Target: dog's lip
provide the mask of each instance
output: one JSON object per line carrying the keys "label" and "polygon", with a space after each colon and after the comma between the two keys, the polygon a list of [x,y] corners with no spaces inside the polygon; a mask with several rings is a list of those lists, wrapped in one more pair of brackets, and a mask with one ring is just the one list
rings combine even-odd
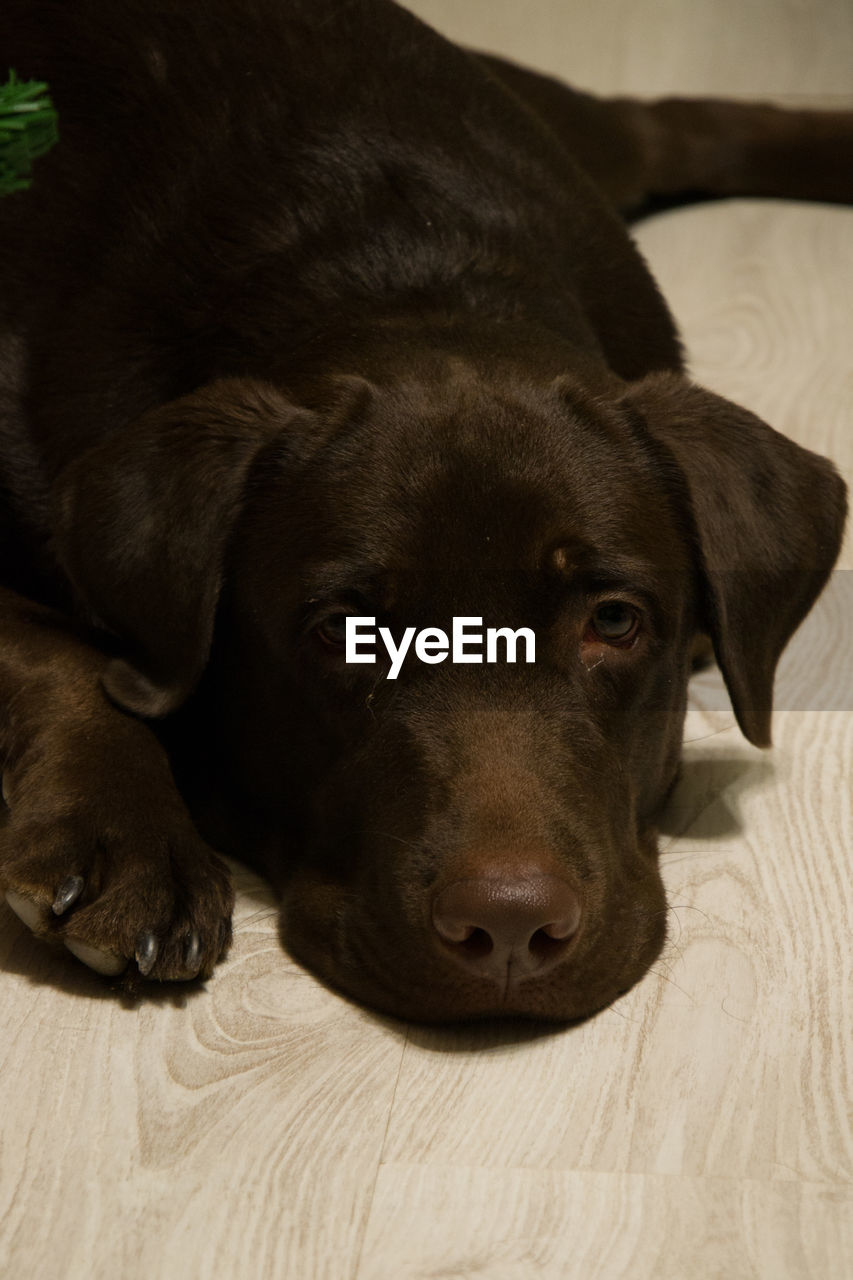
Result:
{"label": "dog's lip", "polygon": [[434,990],[422,1000],[410,988],[403,992],[384,983],[380,985],[373,982],[352,984],[329,979],[332,985],[350,998],[380,1013],[404,1021],[430,1025],[449,1025],[489,1019],[521,1018],[561,1025],[583,1021],[609,1006],[626,989],[623,982],[614,982],[592,999],[548,999],[548,992],[532,984],[526,994],[520,984],[509,994],[503,992],[501,982],[484,980],[479,986],[487,988],[487,993],[472,991],[462,1000],[458,989],[447,989],[445,998],[438,996]]}
{"label": "dog's lip", "polygon": [[464,973],[453,962],[433,963],[419,971],[401,970],[389,956],[349,938],[346,947],[346,959],[314,946],[290,945],[293,956],[324,982],[341,994],[381,1014],[410,1022],[436,1025],[495,1018],[521,1018],[563,1024],[584,1020],[606,1007],[643,974],[627,974],[622,970],[598,982],[573,981],[563,986],[560,981],[571,961],[550,971],[546,978],[532,974],[509,987],[500,978]]}

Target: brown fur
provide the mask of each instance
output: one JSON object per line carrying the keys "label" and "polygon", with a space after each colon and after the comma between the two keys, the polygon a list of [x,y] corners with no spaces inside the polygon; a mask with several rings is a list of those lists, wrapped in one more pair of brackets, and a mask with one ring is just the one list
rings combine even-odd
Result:
{"label": "brown fur", "polygon": [[[641,976],[660,949],[666,924],[653,821],[676,776],[690,662],[709,634],[745,735],[768,744],[776,660],[827,579],[840,543],[846,499],[834,469],[733,404],[688,383],[672,318],[618,215],[684,196],[747,193],[853,200],[852,117],[708,102],[599,101],[497,59],[460,51],[386,0],[351,3],[202,0],[11,0],[0,38],[0,63],[52,85],[63,141],[38,167],[32,189],[0,204],[0,757],[7,811],[0,835],[0,885],[40,905],[45,935],[80,939],[167,979],[209,973],[227,945],[232,895],[212,846],[254,862],[281,887],[286,944],[329,982],[386,1011],[431,1020],[510,1012],[563,1020],[595,1012]],[[450,628],[453,615],[537,631],[536,665],[428,666],[409,658],[394,683],[377,667],[344,665],[333,631],[346,611],[375,615],[382,625]],[[596,609],[621,600],[638,626],[626,643],[601,636]]]}

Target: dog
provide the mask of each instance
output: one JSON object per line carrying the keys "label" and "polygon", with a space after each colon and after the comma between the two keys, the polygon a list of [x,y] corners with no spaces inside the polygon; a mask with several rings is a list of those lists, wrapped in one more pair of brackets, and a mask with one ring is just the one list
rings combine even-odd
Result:
{"label": "dog", "polygon": [[[624,222],[665,201],[739,193],[853,201],[853,115],[711,101],[597,99],[499,59],[456,47],[389,0],[6,0],[0,65],[49,84],[59,114],[60,145],[36,163],[32,188],[0,200],[0,759],[5,810],[0,831],[0,886],[30,929],[127,984],[208,977],[229,946],[232,891],[223,853],[257,866],[281,892],[283,937],[292,954],[334,988],[386,1014],[433,1023],[509,1014],[566,1023],[601,1010],[646,973],[664,943],[666,908],[654,821],[677,776],[688,680],[696,651],[711,643],[741,728],[752,744],[769,744],[774,669],[782,650],[828,580],[845,521],[845,486],[831,465],[687,377],[676,325]],[[392,647],[352,647],[371,625]],[[535,661],[510,650],[522,633],[535,637]],[[476,628],[495,637],[496,661],[484,662]]]}

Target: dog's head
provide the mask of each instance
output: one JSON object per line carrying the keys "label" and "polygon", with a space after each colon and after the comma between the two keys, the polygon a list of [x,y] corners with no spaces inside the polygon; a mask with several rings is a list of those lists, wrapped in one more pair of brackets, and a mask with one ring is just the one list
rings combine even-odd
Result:
{"label": "dog's head", "polygon": [[[128,645],[104,680],[113,699],[138,714],[160,716],[177,708],[198,684],[211,750],[258,840],[258,854],[283,888],[285,935],[294,953],[334,985],[387,1012],[433,1021],[509,1012],[568,1020],[600,1009],[643,974],[661,949],[666,916],[652,821],[676,776],[692,647],[698,633],[710,634],[742,729],[758,745],[768,742],[773,678],[779,654],[823,585],[838,551],[844,515],[844,488],[829,464],[778,435],[750,414],[671,375],[655,375],[604,401],[561,379],[547,387],[496,384],[459,370],[444,382],[376,387],[352,378],[331,383],[323,410],[297,410],[272,387],[227,380],[158,411],[73,464],[58,487],[58,545],[69,575],[98,619]],[[347,618],[375,618],[375,662],[346,662]],[[452,653],[453,633],[461,625],[485,637]],[[504,630],[519,633],[512,663]],[[388,656],[409,637],[405,660]]]}

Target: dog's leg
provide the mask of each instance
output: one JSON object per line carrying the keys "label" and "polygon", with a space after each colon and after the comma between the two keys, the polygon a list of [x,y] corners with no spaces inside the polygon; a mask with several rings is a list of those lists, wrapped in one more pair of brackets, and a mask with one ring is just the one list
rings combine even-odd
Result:
{"label": "dog's leg", "polygon": [[623,213],[636,215],[651,203],[717,196],[769,196],[853,204],[853,111],[792,110],[769,105],[702,99],[669,98],[650,103],[628,98],[601,99],[568,88],[556,80],[526,70],[492,56],[478,55],[483,64],[549,127]]}
{"label": "dog's leg", "polygon": [[233,896],[226,867],[199,838],[173,782],[167,756],[151,729],[112,705],[103,693],[99,680],[108,659],[75,634],[61,616],[0,588],[0,764],[4,805],[0,817],[0,884],[10,906],[37,933],[60,941],[92,967],[104,973],[118,974],[135,958],[138,971],[159,978],[188,978],[209,973],[228,943]]}

